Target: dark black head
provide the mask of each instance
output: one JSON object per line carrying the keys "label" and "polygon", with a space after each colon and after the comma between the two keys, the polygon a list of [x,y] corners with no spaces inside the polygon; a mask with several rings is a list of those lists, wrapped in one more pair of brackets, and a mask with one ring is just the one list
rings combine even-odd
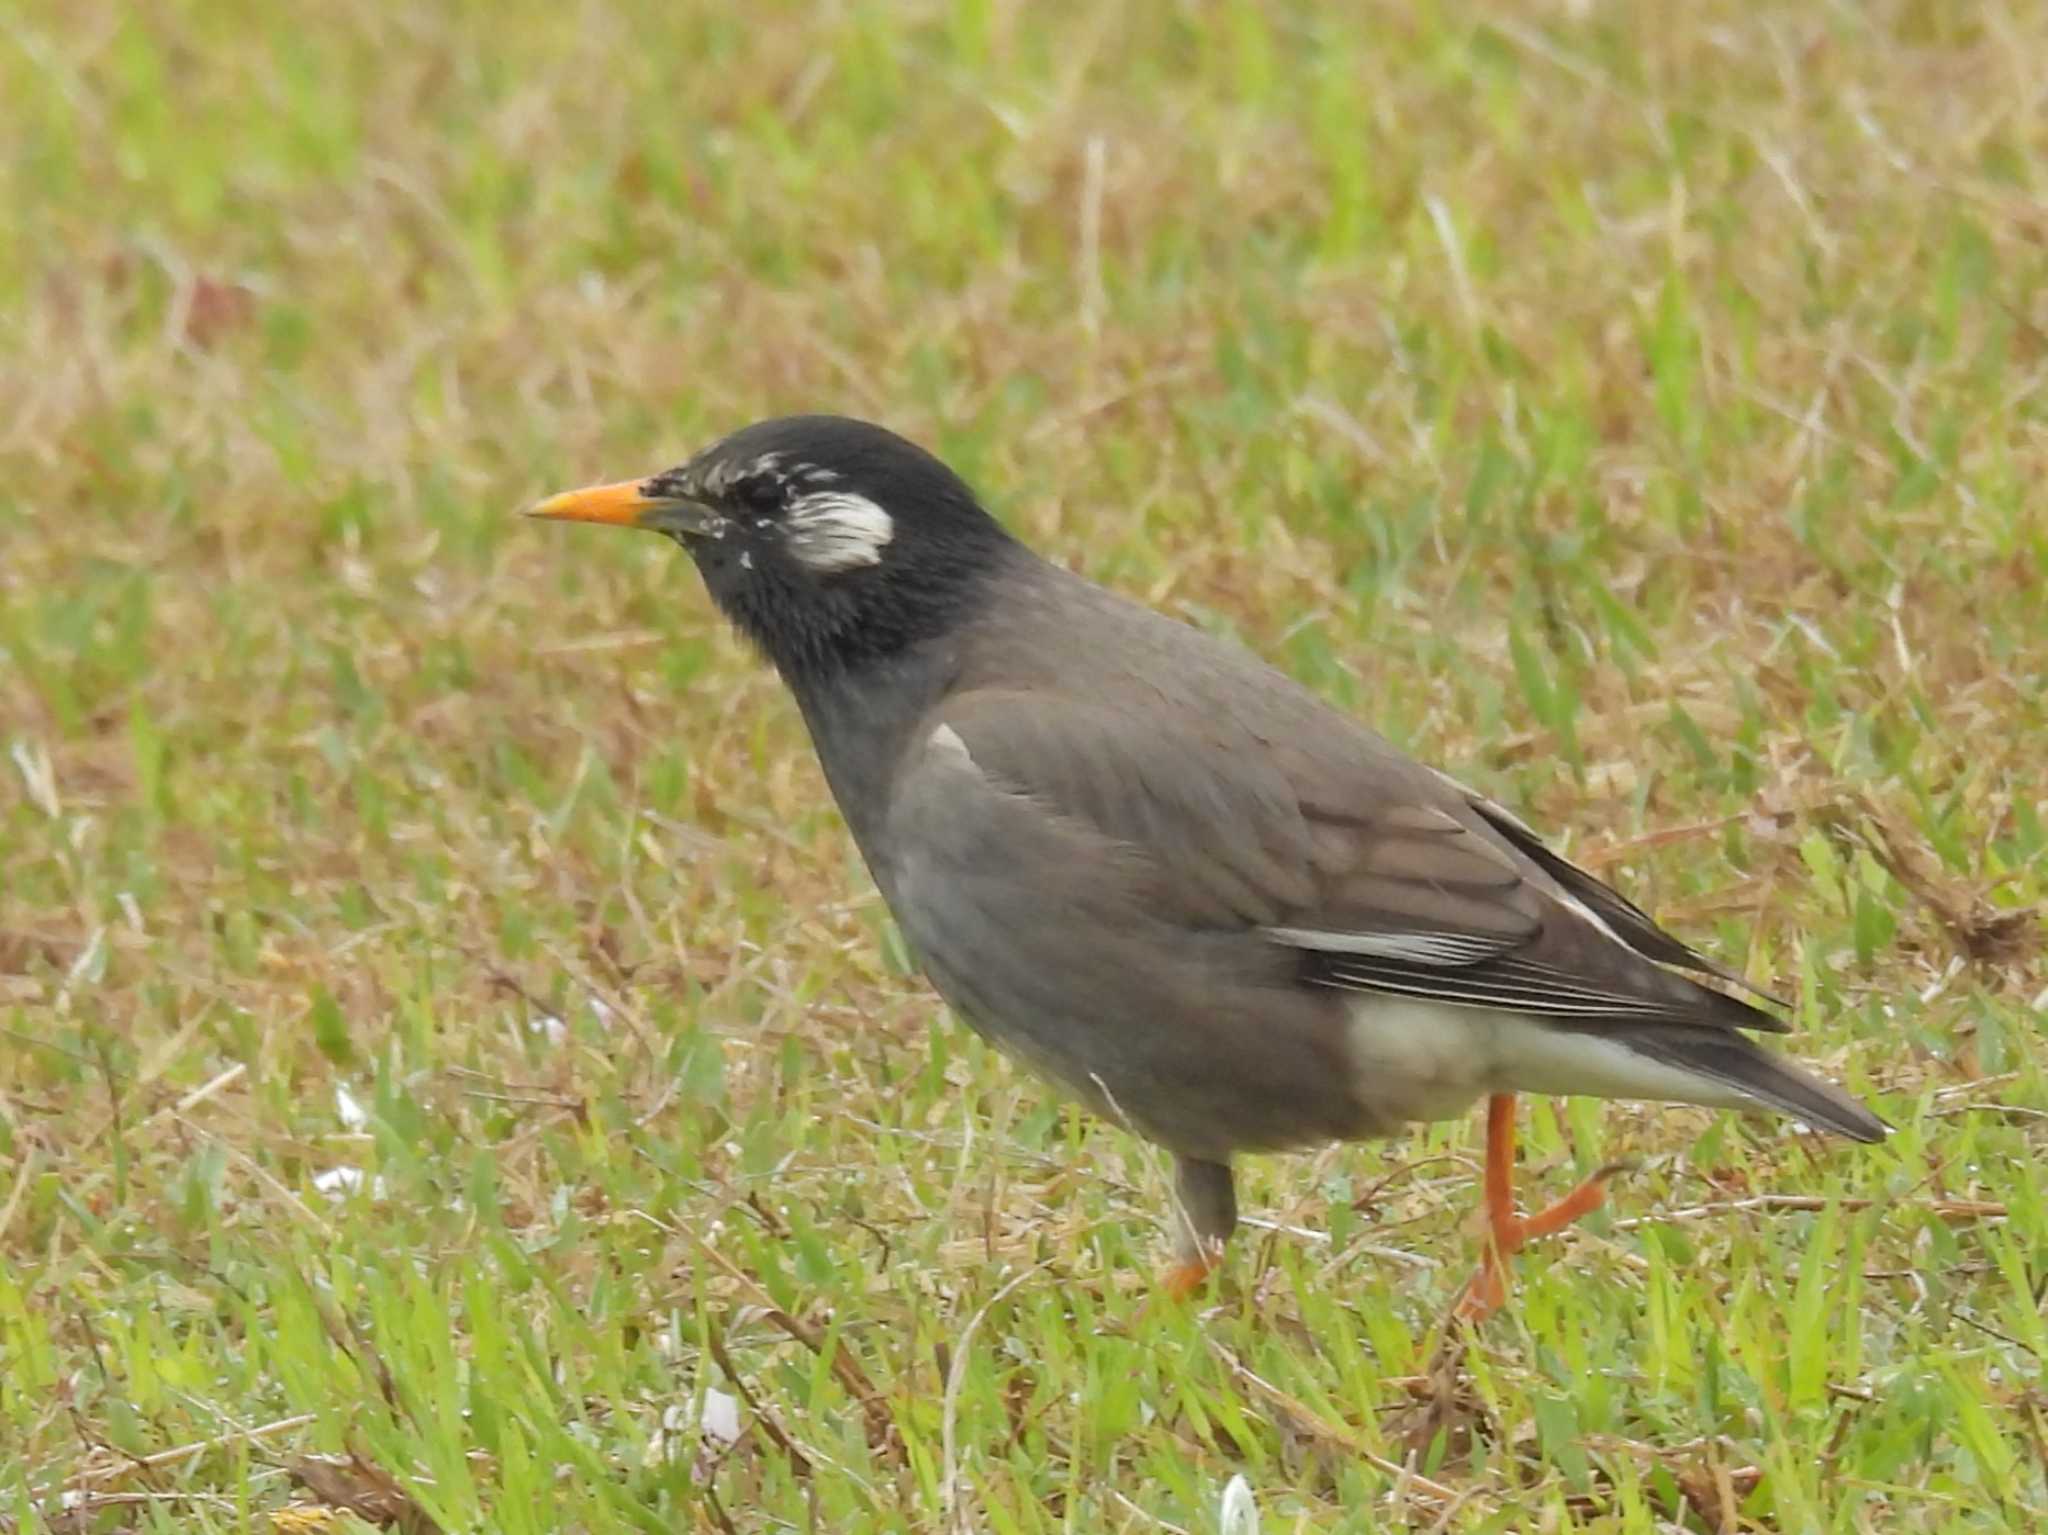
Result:
{"label": "dark black head", "polygon": [[944,632],[973,601],[983,579],[1015,546],[957,475],[926,451],[877,425],[834,416],[797,416],[754,423],[713,444],[679,467],[642,480],[566,493],[536,507],[533,516],[625,524],[668,534],[691,554],[716,605],[792,679],[851,667]]}

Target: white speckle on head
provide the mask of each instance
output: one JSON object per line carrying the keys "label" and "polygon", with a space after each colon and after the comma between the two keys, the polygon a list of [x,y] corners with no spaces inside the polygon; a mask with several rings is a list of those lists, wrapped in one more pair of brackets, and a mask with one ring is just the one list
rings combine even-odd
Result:
{"label": "white speckle on head", "polygon": [[742,550],[739,563],[742,569],[751,571],[754,567],[752,550]]}
{"label": "white speckle on head", "polygon": [[894,533],[893,519],[881,506],[865,497],[851,492],[821,491],[797,496],[788,503],[781,518],[791,553],[805,566],[822,574],[878,564]]}
{"label": "white speckle on head", "polygon": [[744,461],[721,457],[713,459],[701,471],[698,477],[701,490],[708,495],[723,496],[742,481],[759,478],[771,481],[779,487],[787,481],[780,467],[784,456],[778,452],[769,452]]}
{"label": "white speckle on head", "polygon": [[837,471],[811,464],[791,461],[785,451],[773,450],[745,460],[717,456],[690,468],[691,481],[697,493],[712,497],[723,497],[745,482],[763,482],[785,493],[793,487],[817,487],[837,483],[842,477]]}

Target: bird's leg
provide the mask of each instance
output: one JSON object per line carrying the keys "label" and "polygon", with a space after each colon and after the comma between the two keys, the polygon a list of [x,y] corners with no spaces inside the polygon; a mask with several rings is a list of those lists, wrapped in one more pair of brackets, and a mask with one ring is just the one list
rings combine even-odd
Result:
{"label": "bird's leg", "polygon": [[1503,1306],[1507,1296],[1507,1260],[1530,1239],[1557,1233],[1605,1203],[1607,1181],[1624,1168],[1624,1164],[1610,1164],[1599,1169],[1562,1198],[1527,1218],[1516,1213],[1513,1190],[1516,1097],[1512,1093],[1491,1095],[1488,1100],[1487,1147],[1484,1175],[1486,1230],[1481,1264],[1457,1306],[1459,1316],[1478,1321]]}
{"label": "bird's leg", "polygon": [[1458,1308],[1460,1315],[1477,1321],[1506,1302],[1506,1259],[1521,1244],[1522,1236],[1513,1198],[1513,1165],[1515,1149],[1515,1097],[1511,1094],[1495,1094],[1487,1100],[1487,1145],[1483,1173],[1485,1226],[1480,1267],[1469,1282]]}
{"label": "bird's leg", "polygon": [[1184,1156],[1177,1159],[1176,1216],[1180,1234],[1177,1260],[1161,1279],[1161,1287],[1172,1299],[1183,1299],[1196,1292],[1216,1266],[1237,1220],[1233,1177],[1229,1164],[1204,1161]]}
{"label": "bird's leg", "polygon": [[1177,1301],[1189,1298],[1205,1283],[1214,1266],[1211,1262],[1201,1258],[1177,1259],[1161,1277],[1160,1288],[1169,1299]]}

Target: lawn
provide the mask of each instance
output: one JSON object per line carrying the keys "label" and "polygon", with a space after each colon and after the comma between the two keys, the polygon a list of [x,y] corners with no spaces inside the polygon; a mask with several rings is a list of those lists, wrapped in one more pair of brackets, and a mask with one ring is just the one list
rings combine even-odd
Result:
{"label": "lawn", "polygon": [[[0,1530],[537,1531],[1860,1532],[2039,1530],[2048,1519],[2043,903],[2048,901],[2048,9],[2009,0],[1828,4],[861,3],[336,5],[305,0],[25,0],[0,22],[0,897]],[[1524,1103],[1526,1200],[1614,1158],[1638,1163],[1606,1212],[1520,1261],[1516,1306],[1474,1331],[1444,1321],[1474,1255],[1480,1124],[1243,1165],[1246,1230],[1217,1285],[1183,1305],[1151,1291],[1171,1239],[1163,1158],[1059,1102],[950,1019],[917,976],[852,850],[782,690],[716,622],[686,562],[661,540],[570,534],[510,515],[545,490],[661,469],[745,420],[805,408],[871,416],[929,443],[1054,558],[1244,645],[1522,813],[1688,938],[1792,1001],[1796,1051],[1871,1099],[1899,1133],[1868,1149],[1737,1116],[1580,1100]]]}

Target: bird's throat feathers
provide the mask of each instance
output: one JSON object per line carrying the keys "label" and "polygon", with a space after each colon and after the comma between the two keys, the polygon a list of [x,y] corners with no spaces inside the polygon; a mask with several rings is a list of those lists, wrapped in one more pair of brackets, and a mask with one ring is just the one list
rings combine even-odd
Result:
{"label": "bird's throat feathers", "polygon": [[1034,559],[990,517],[957,521],[942,527],[920,527],[897,515],[896,534],[876,562],[841,571],[822,572],[793,563],[763,561],[737,572],[700,558],[699,565],[714,604],[800,694],[870,668],[975,620],[1013,559]]}

